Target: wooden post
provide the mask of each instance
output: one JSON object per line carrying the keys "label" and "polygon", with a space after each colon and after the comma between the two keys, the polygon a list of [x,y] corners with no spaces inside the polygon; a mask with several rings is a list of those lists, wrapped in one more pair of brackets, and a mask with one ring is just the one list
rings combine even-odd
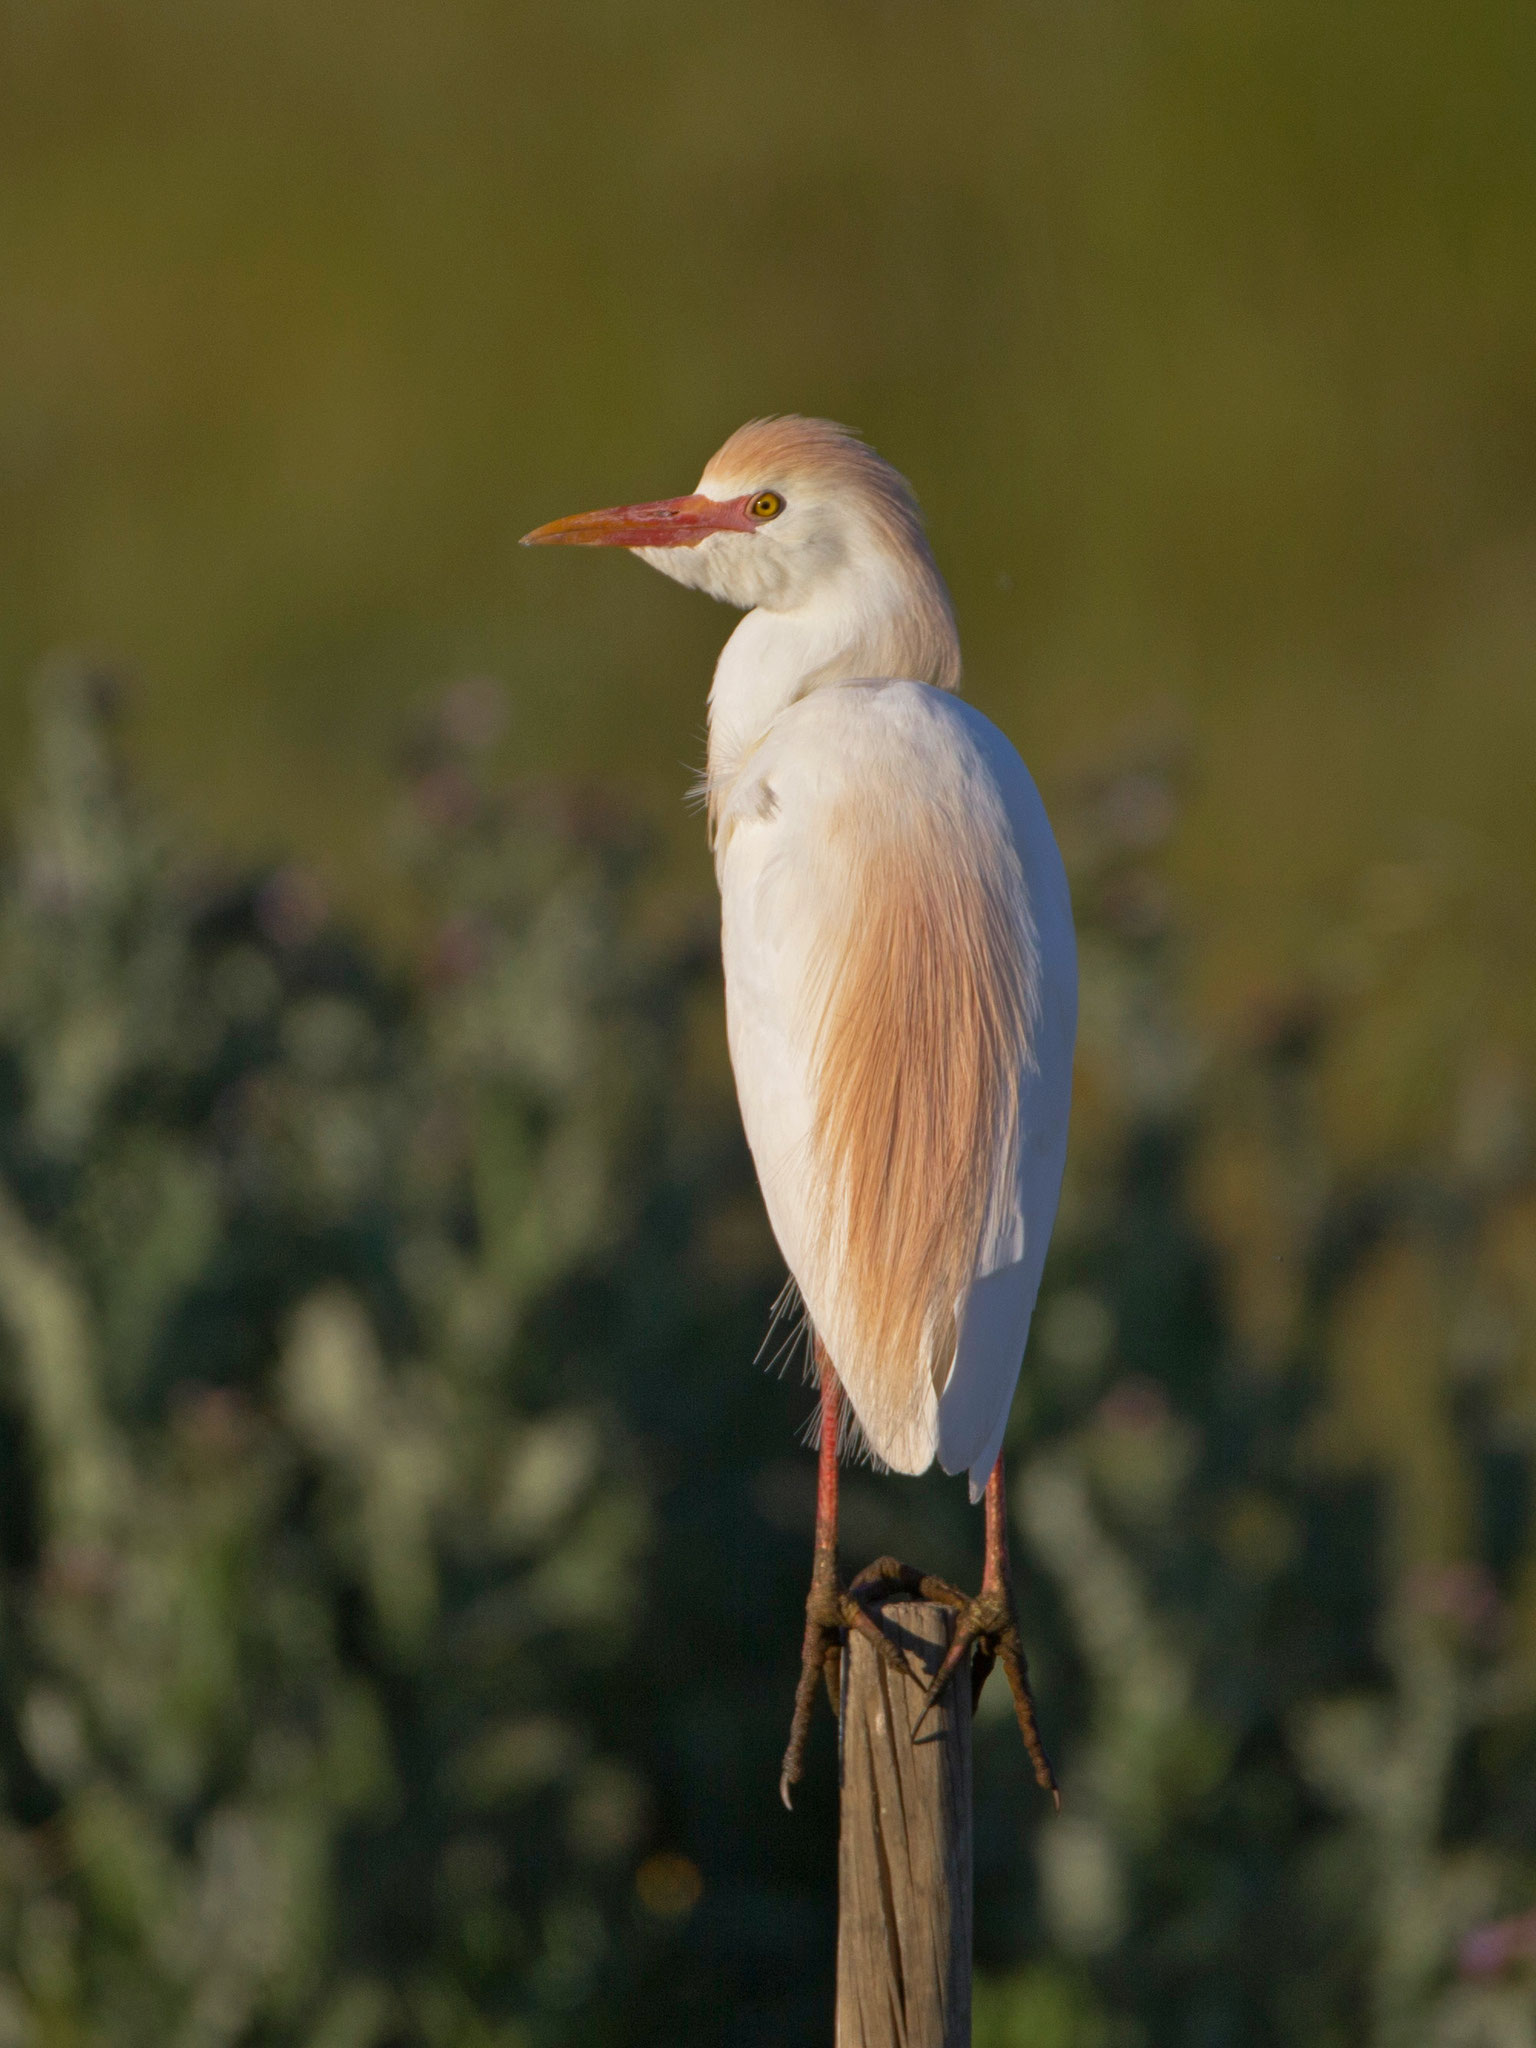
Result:
{"label": "wooden post", "polygon": [[[971,1715],[969,1670],[963,1665],[914,1740],[912,1731],[923,1701],[919,1683],[899,1684],[868,1642],[852,1630],[843,1657],[836,2048],[970,2048],[973,1899]],[[877,1610],[881,1626],[924,1679],[936,1670],[952,1637],[954,1614],[936,1602],[893,1601]]]}

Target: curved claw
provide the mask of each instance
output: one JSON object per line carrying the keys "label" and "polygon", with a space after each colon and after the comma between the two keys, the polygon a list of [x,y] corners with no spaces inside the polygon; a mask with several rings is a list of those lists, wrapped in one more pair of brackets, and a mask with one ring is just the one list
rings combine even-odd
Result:
{"label": "curved claw", "polygon": [[914,1677],[898,1650],[856,1598],[842,1591],[814,1586],[808,1608],[800,1677],[797,1684],[790,1736],[781,1768],[778,1793],[786,1809],[792,1811],[792,1788],[801,1775],[818,1680],[825,1681],[834,1716],[838,1713],[840,1630],[856,1630],[869,1641],[891,1673],[906,1678]]}
{"label": "curved claw", "polygon": [[792,1810],[791,1788],[800,1779],[818,1683],[825,1681],[835,1707],[836,1687],[829,1668],[841,1653],[836,1631],[840,1618],[840,1596],[834,1590],[827,1599],[822,1588],[814,1586],[807,1607],[807,1621],[802,1647],[801,1671],[797,1683],[789,1741],[783,1758],[779,1783],[780,1796],[786,1810]]}
{"label": "curved claw", "polygon": [[997,1645],[995,1655],[1002,1663],[1013,1700],[1015,1714],[1038,1788],[1050,1794],[1055,1812],[1061,1811],[1061,1794],[1051,1762],[1040,1737],[1021,1639],[1016,1626],[1011,1626]]}
{"label": "curved claw", "polygon": [[1054,1771],[1040,1737],[1023,1647],[1008,1590],[986,1589],[974,1600],[965,1602],[951,1644],[928,1686],[912,1733],[917,1734],[967,1656],[972,1655],[971,1680],[973,1710],[993,1669],[1001,1662],[1012,1697],[1015,1715],[1038,1788],[1049,1794],[1058,1813],[1062,1802]]}
{"label": "curved claw", "polygon": [[962,1620],[956,1629],[955,1635],[941,1663],[926,1687],[923,1703],[913,1727],[914,1737],[920,1731],[926,1718],[936,1705],[959,1666],[977,1638],[979,1631]]}

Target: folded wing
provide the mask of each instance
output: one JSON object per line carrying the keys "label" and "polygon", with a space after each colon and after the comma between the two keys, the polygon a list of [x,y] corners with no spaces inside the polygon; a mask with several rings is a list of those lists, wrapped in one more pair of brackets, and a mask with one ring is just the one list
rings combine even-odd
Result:
{"label": "folded wing", "polygon": [[874,1455],[898,1471],[922,1472],[933,1458],[983,1484],[1003,1435],[1056,1204],[1064,1155],[1076,992],[1069,900],[1053,838],[1026,770],[996,728],[957,698],[916,683],[851,684],[819,689],[784,713],[715,804],[730,1041],[743,1115],[774,1230]]}

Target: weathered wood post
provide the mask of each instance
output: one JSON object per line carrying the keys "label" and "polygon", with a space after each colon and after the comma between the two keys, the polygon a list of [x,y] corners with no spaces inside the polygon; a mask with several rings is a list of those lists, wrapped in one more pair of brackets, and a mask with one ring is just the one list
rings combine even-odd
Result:
{"label": "weathered wood post", "polygon": [[[970,2048],[973,1897],[971,1697],[968,1666],[963,1665],[913,1737],[924,1693],[920,1683],[900,1683],[860,1632],[851,1630],[841,1664],[839,1908],[835,2048]],[[951,1609],[927,1600],[892,1600],[875,1610],[881,1626],[922,1680],[932,1678],[951,1640],[956,1617]]]}

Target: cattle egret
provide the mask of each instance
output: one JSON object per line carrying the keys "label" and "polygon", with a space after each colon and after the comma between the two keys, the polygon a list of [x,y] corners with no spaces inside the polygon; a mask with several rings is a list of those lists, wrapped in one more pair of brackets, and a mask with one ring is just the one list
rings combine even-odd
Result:
{"label": "cattle egret", "polygon": [[[710,693],[705,795],[720,895],[728,1036],[740,1107],[771,1225],[808,1314],[821,1382],[819,1488],[812,1584],[782,1797],[798,1779],[818,1679],[834,1691],[840,1641],[857,1628],[900,1668],[869,1608],[901,1587],[958,1609],[953,1645],[928,1691],[925,1712],[970,1649],[975,1691],[1000,1659],[1039,1783],[1056,1791],[1037,1729],[1011,1589],[1001,1446],[1059,1196],[1066,1146],[1077,993],[1069,888],[1045,810],[1019,754],[996,727],[957,696],[961,656],[950,602],[907,482],[844,427],[794,416],[755,421],[731,435],[688,496],[575,515],[536,529],[525,543],[625,547],[670,577],[746,611],[721,652]],[[985,1497],[985,1566],[977,1599],[883,1559],[845,1589],[836,1561],[838,1457],[851,1440],[895,1473],[968,1472],[972,1502]]]}

